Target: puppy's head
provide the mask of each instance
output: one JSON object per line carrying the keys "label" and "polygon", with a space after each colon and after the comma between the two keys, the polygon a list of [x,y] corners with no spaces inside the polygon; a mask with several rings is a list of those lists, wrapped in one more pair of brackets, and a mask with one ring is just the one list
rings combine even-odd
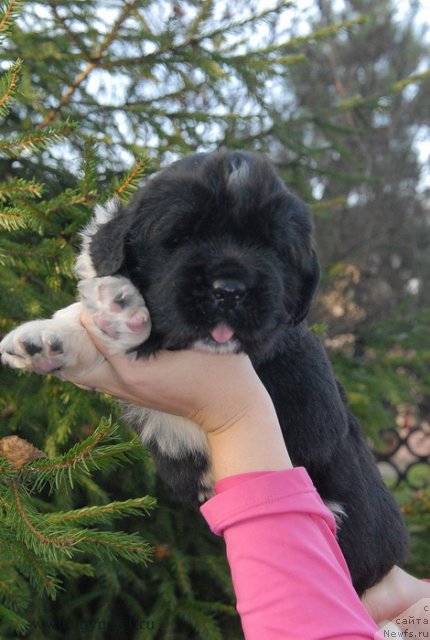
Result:
{"label": "puppy's head", "polygon": [[179,161],[152,177],[127,207],[98,208],[94,218],[83,234],[83,248],[77,264],[78,275],[85,277],[119,274],[129,277],[145,298],[151,314],[154,338],[162,348],[184,348],[193,345],[221,350],[243,350],[251,355],[262,355],[272,348],[285,329],[301,322],[307,314],[319,277],[319,268],[312,242],[312,226],[309,214],[301,201],[289,192],[265,156],[221,150],[210,154],[196,154]]}

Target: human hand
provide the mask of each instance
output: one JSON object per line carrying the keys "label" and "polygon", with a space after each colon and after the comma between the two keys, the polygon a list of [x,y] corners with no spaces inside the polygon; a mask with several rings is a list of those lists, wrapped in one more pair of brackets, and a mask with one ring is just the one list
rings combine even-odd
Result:
{"label": "human hand", "polygon": [[385,621],[394,620],[402,613],[417,603],[421,600],[430,598],[430,583],[416,578],[397,566],[395,566],[382,580],[363,594],[362,602],[376,623],[380,623]]}
{"label": "human hand", "polygon": [[82,322],[92,341],[106,359],[92,371],[78,377],[68,376],[68,380],[84,388],[96,390],[149,408],[185,417],[194,421],[207,431],[223,428],[247,413],[260,403],[266,404],[271,402],[248,357],[243,354],[217,354],[192,350],[182,351],[164,351],[145,359],[133,360],[125,355],[111,355],[96,329],[90,316],[82,315]]}
{"label": "human hand", "polygon": [[90,337],[105,359],[99,367],[79,378],[67,377],[70,381],[83,388],[96,390],[151,409],[182,416],[196,423],[208,433],[215,479],[248,471],[286,469],[292,466],[283,438],[273,404],[247,356],[243,354],[219,354],[189,350],[161,352],[147,359],[132,360],[125,355],[110,355],[94,327],[91,317],[83,315],[82,322]]}

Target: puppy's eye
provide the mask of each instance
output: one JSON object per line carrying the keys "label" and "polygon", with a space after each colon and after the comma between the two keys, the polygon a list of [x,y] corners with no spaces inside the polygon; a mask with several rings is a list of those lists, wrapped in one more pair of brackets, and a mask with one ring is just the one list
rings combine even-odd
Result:
{"label": "puppy's eye", "polygon": [[164,244],[167,249],[173,249],[177,248],[180,244],[180,240],[179,236],[175,236],[167,239]]}
{"label": "puppy's eye", "polygon": [[173,250],[185,245],[189,242],[191,236],[187,235],[182,235],[178,234],[173,236],[172,236],[166,240],[164,244],[166,249],[171,250]]}

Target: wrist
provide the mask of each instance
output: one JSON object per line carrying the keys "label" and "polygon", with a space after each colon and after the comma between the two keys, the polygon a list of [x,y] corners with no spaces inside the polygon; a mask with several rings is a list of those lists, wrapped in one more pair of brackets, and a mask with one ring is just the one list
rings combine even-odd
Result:
{"label": "wrist", "polygon": [[287,450],[273,405],[269,398],[268,402],[258,402],[256,406],[249,407],[240,416],[219,428],[208,432],[208,440],[211,453],[212,464],[215,481],[234,475],[256,471],[277,471],[289,469],[293,466]]}

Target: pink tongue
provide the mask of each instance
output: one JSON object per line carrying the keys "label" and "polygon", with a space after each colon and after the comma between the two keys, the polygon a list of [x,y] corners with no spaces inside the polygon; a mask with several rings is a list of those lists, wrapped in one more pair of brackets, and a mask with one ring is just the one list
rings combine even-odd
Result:
{"label": "pink tongue", "polygon": [[214,341],[218,343],[225,343],[229,341],[234,335],[234,330],[229,326],[225,324],[220,324],[213,329],[210,334]]}

